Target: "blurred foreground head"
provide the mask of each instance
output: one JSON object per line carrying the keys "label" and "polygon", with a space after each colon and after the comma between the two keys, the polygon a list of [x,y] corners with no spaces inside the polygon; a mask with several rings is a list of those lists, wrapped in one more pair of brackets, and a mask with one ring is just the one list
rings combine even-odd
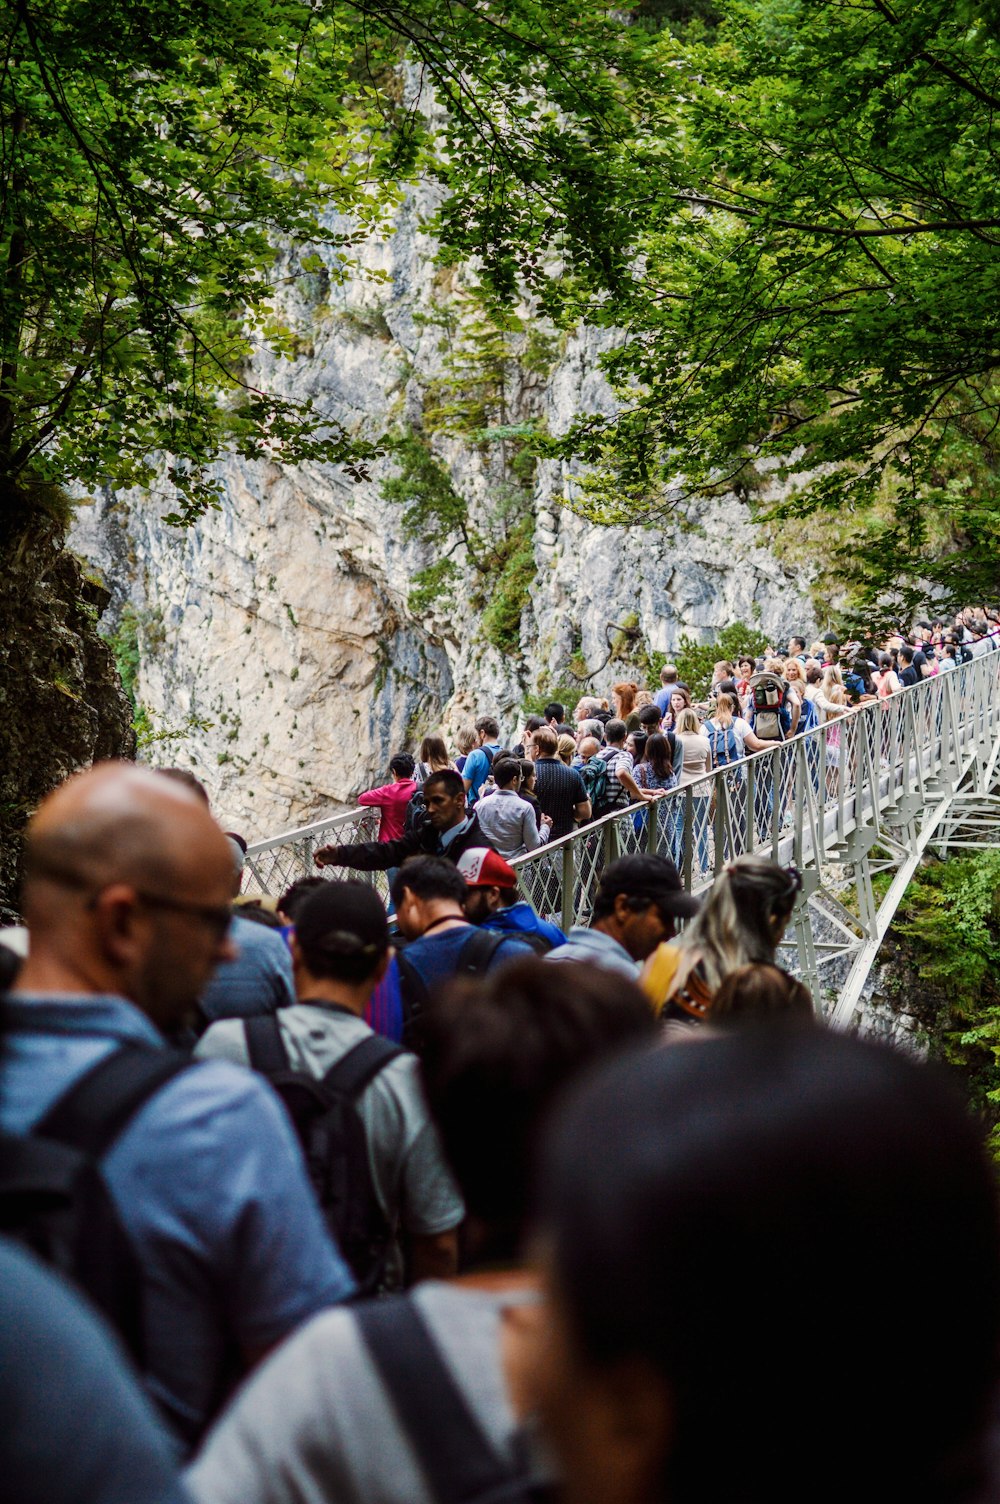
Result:
{"label": "blurred foreground head", "polygon": [[787,1504],[852,1498],[940,1501],[977,1497],[984,1418],[996,1378],[1000,1301],[1000,1252],[993,1176],[965,1107],[939,1075],[883,1048],[818,1030],[764,1027],[676,1050],[647,1052],[616,1062],[571,1095],[549,1137],[540,1191],[540,1243],[553,1298],[539,1381],[541,1410],[565,1473],[568,1504]]}
{"label": "blurred foreground head", "polygon": [[233,889],[233,859],[229,844],[199,794],[175,779],[125,763],[107,762],[71,777],[44,801],[27,827],[23,910],[31,935],[30,953],[17,982],[26,991],[87,994],[114,993],[132,1000],[163,1030],[180,1025],[218,962],[234,954],[227,938]]}
{"label": "blurred foreground head", "polygon": [[627,977],[571,961],[555,967],[536,957],[510,963],[483,978],[453,981],[434,1001],[426,1016],[423,1067],[428,1099],[444,1149],[467,1206],[469,1254],[479,1260],[514,1261],[520,1250],[530,1191],[544,1123],[556,1100],[571,1081],[621,1049],[657,1038],[655,1021],[645,996]]}

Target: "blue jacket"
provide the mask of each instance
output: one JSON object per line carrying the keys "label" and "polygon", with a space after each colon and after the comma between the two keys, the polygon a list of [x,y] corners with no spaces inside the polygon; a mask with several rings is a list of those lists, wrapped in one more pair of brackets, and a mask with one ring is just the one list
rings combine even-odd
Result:
{"label": "blue jacket", "polygon": [[565,944],[566,938],[561,929],[552,922],[542,919],[527,900],[521,900],[509,908],[498,910],[483,922],[482,928],[497,930],[510,935],[532,933],[540,935],[554,949]]}

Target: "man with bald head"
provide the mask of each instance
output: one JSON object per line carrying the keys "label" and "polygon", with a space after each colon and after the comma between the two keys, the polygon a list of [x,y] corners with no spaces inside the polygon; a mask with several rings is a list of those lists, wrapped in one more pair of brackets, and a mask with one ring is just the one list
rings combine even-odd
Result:
{"label": "man with bald head", "polygon": [[[70,779],[43,803],[28,829],[23,905],[31,949],[4,1010],[7,1035],[0,1072],[0,1127],[8,1133],[27,1134],[90,1073],[107,1072],[115,1053],[164,1050],[163,1034],[183,1026],[215,965],[233,955],[229,930],[234,865],[228,843],[203,802],[180,783],[130,765],[107,763]],[[236,1377],[307,1317],[352,1293],[352,1279],[330,1239],[308,1183],[298,1144],[276,1096],[258,1076],[215,1060],[177,1071],[129,1117],[101,1161],[105,1180],[143,1272],[142,1330],[147,1384],[181,1438],[193,1446]]]}

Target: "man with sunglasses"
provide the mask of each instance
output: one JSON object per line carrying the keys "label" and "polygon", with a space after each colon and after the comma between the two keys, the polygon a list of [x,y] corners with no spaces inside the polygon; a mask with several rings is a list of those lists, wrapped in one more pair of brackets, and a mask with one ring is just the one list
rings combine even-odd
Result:
{"label": "man with sunglasses", "polygon": [[[164,1058],[163,1082],[130,1113],[99,1160],[103,1178],[142,1275],[141,1331],[145,1382],[184,1444],[193,1446],[236,1379],[305,1318],[351,1294],[354,1282],[328,1236],[307,1180],[296,1140],[275,1095],[258,1077],[217,1060],[172,1070],[162,1037],[189,1023],[196,999],[215,966],[234,954],[228,932],[234,869],[228,843],[202,802],[183,786],[149,771],[110,762],[71,778],[43,803],[28,829],[23,905],[31,951],[3,1008],[6,1035],[0,1069],[0,1129],[22,1138],[42,1127],[50,1138],[57,1103],[70,1120],[86,1079],[112,1087],[121,1060],[136,1062],[140,1073]],[[101,1111],[100,1091],[90,1090],[91,1110]]]}

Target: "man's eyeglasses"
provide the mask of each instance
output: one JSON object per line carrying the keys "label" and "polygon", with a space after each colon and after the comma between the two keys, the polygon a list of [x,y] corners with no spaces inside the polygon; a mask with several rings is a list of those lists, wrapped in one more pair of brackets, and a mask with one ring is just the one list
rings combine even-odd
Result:
{"label": "man's eyeglasses", "polygon": [[[221,942],[229,931],[233,916],[230,906],[203,905],[154,893],[128,883],[137,899],[148,907],[184,914],[196,918],[210,930],[216,942]],[[37,874],[49,881],[75,889],[92,890],[85,905],[89,911],[95,908],[102,892],[112,884],[105,882],[96,884],[94,879],[67,869],[46,865],[36,867]]]}
{"label": "man's eyeglasses", "polygon": [[[229,906],[212,906],[199,904],[150,893],[142,889],[134,888],[137,897],[148,906],[191,916],[203,923],[217,942],[221,942],[227,935],[231,926],[233,915]],[[91,903],[96,903],[97,894]]]}

